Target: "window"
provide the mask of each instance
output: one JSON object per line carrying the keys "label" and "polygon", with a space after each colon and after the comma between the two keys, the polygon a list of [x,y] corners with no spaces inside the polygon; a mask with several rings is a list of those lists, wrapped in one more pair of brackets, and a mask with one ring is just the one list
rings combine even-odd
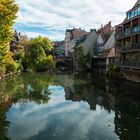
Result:
{"label": "window", "polygon": [[128,28],[124,29],[124,35],[126,35],[126,36],[130,34],[130,30],[131,29]]}
{"label": "window", "polygon": [[134,15],[135,12],[134,11],[130,11],[128,14],[128,19],[129,19],[133,18],[135,14]]}
{"label": "window", "polygon": [[132,11],[128,12],[127,17],[129,19],[130,19],[136,16],[140,15],[140,7],[138,7],[138,8]]}
{"label": "window", "polygon": [[138,31],[138,30],[137,26],[136,26],[132,28],[132,30],[134,33]]}
{"label": "window", "polygon": [[135,15],[135,11],[132,11],[131,17],[132,19]]}
{"label": "window", "polygon": [[140,15],[140,6],[138,9],[138,15]]}
{"label": "window", "polygon": [[129,12],[128,15],[128,19],[132,18],[131,17],[131,12]]}
{"label": "window", "polygon": [[138,14],[138,9],[136,9],[135,12],[135,16],[139,15]]}

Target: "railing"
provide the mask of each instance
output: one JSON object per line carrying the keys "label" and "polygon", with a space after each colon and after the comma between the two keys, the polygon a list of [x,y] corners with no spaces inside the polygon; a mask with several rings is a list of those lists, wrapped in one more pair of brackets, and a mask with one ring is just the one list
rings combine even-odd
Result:
{"label": "railing", "polygon": [[140,62],[134,61],[121,61],[123,62],[119,62],[117,65],[118,67],[127,68],[136,69],[140,69]]}
{"label": "railing", "polygon": [[135,43],[137,44],[130,44],[126,46],[121,46],[121,45],[117,47],[120,51],[125,52],[126,52],[130,51],[128,52],[133,51],[140,51],[140,43]]}
{"label": "railing", "polygon": [[140,26],[139,28],[135,29],[137,28],[132,28],[127,31],[123,32],[120,32],[117,36],[116,34],[116,39],[118,39],[130,36],[136,34],[140,33]]}

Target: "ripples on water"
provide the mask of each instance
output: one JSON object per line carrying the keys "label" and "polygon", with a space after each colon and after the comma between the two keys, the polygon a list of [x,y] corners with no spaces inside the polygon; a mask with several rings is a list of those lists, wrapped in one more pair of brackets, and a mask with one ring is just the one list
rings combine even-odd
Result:
{"label": "ripples on water", "polygon": [[16,78],[12,78],[7,80],[0,83],[0,140],[9,140],[7,139],[16,140],[66,140],[133,140],[139,140],[140,138],[140,85],[138,85],[123,81],[111,80],[106,79],[102,77],[97,77],[90,75],[81,75],[77,76],[69,75],[56,75],[36,74],[24,74]]}

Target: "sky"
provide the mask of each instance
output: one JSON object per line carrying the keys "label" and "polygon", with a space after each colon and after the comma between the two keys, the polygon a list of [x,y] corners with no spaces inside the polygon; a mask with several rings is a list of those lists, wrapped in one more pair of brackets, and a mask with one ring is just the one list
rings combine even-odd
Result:
{"label": "sky", "polygon": [[59,40],[63,40],[65,36],[65,30],[68,28],[80,28],[84,29],[88,31],[91,29],[96,29],[100,28],[100,26],[105,24],[111,21],[113,26],[121,23],[124,19],[126,15],[126,11],[127,11],[131,8],[132,8],[136,1],[137,0],[16,0],[16,1],[19,5],[20,9],[17,15],[16,23],[14,27],[14,29],[23,33],[30,37],[36,37],[39,35],[48,37],[52,40],[54,41]]}

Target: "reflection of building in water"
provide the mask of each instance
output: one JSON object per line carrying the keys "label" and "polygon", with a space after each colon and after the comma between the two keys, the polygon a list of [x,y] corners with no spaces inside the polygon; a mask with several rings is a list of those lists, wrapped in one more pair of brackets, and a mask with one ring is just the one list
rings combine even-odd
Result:
{"label": "reflection of building in water", "polygon": [[114,119],[115,127],[115,131],[120,138],[122,140],[140,140],[140,93],[139,95],[140,88],[139,84],[127,82],[128,81],[115,81],[114,85],[115,85],[115,101],[115,121]]}
{"label": "reflection of building in water", "polygon": [[72,87],[65,87],[65,96],[67,100],[78,101],[85,101],[90,105],[90,109],[92,110],[96,110],[96,105],[99,105],[105,109],[109,112],[113,109],[114,109],[114,103],[115,101],[114,96],[104,90],[98,89],[100,88],[96,88],[91,84],[87,83],[81,84],[79,84],[79,80],[78,82],[76,78],[74,81],[74,83]]}
{"label": "reflection of building in water", "polygon": [[140,109],[139,111],[140,107],[140,102],[137,100],[135,100],[135,101],[125,97],[125,98],[121,96],[116,96],[115,109],[116,110],[115,115],[115,131],[119,136],[121,140],[139,140],[140,138]]}

